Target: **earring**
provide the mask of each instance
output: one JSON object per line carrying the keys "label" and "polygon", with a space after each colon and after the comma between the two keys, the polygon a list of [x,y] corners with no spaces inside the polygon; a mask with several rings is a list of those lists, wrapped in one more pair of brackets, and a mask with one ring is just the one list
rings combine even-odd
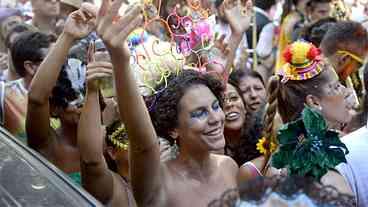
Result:
{"label": "earring", "polygon": [[321,110],[323,109],[321,105],[320,105],[317,107],[315,108],[319,111],[323,111]]}
{"label": "earring", "polygon": [[177,143],[177,138],[176,140],[175,138],[174,143],[172,147],[172,151],[175,157],[178,155],[179,151],[179,147]]}

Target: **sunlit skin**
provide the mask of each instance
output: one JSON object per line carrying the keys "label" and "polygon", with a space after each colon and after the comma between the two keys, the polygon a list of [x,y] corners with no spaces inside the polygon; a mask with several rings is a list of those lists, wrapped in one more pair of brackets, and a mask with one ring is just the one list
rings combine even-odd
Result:
{"label": "sunlit skin", "polygon": [[329,77],[329,81],[320,89],[325,95],[319,98],[319,104],[323,115],[329,123],[330,127],[339,129],[341,124],[345,124],[350,122],[352,115],[349,111],[349,108],[347,104],[346,99],[349,94],[345,87],[341,84],[337,77],[332,68],[328,68]]}

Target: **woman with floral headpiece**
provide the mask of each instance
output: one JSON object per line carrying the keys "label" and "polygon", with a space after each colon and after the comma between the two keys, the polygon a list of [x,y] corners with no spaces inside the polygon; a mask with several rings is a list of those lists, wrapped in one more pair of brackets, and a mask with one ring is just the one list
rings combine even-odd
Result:
{"label": "woman with floral headpiece", "polygon": [[[129,138],[131,185],[138,206],[205,206],[212,200],[221,194],[227,189],[237,187],[238,166],[232,159],[226,156],[213,154],[210,152],[223,150],[225,143],[223,134],[224,120],[224,114],[221,108],[223,86],[219,81],[193,70],[183,70],[178,75],[174,74],[168,77],[167,84],[163,83],[156,88],[158,92],[153,99],[153,104],[147,109],[143,99],[140,94],[133,75],[129,65],[130,54],[125,41],[129,33],[137,27],[142,21],[141,9],[138,5],[133,8],[122,18],[115,18],[123,0],[117,0],[112,2],[104,0],[98,13],[95,7],[89,5],[97,17],[97,32],[109,50],[114,68],[114,74],[120,114],[122,119],[126,126]],[[177,158],[166,162],[161,162],[157,135],[174,140],[180,145],[180,152]]]}
{"label": "woman with floral headpiece", "polygon": [[[267,169],[269,157],[275,152],[277,143],[280,142],[280,149],[284,149],[284,145],[289,147],[290,153],[294,150],[298,151],[295,147],[303,147],[305,143],[309,143],[307,138],[311,136],[317,139],[337,140],[336,143],[339,143],[336,133],[336,131],[341,131],[351,119],[351,115],[349,112],[345,99],[347,94],[344,86],[340,83],[336,74],[332,68],[321,58],[319,49],[310,43],[298,41],[288,46],[284,52],[284,56],[286,64],[280,69],[278,74],[272,77],[269,82],[268,95],[268,107],[265,122],[264,138],[260,140],[259,147],[265,155],[266,159],[262,172]],[[316,168],[324,169],[322,174],[319,170],[313,172],[319,174],[318,179],[321,179],[322,183],[327,183],[333,185],[343,192],[351,192],[351,191],[341,176],[330,169],[339,164],[327,162],[327,169],[324,165]],[[276,136],[274,132],[274,118],[278,111],[283,123],[293,123],[290,127],[278,132]],[[309,163],[308,160],[304,160],[307,166],[302,165],[296,171],[293,167],[293,172],[299,175],[307,175],[309,167],[314,166],[313,163]],[[283,142],[284,135],[288,136],[292,135],[290,139],[296,141],[296,145],[289,146]],[[309,132],[317,129],[319,127],[322,129],[312,136],[311,133],[299,134],[300,130]],[[318,148],[315,152],[316,158],[324,158],[322,152]],[[340,151],[332,154],[334,156],[345,157],[344,153]],[[312,120],[312,123],[322,123],[311,127],[308,124]],[[306,112],[302,111],[306,108],[311,108]],[[310,119],[310,117],[318,117],[318,119]],[[334,132],[325,132],[328,130],[334,130]],[[285,165],[275,165],[279,168]],[[327,146],[328,149],[336,146]],[[293,163],[294,167],[300,165]],[[307,146],[306,151],[311,150]],[[325,123],[323,119],[327,119]],[[326,176],[321,176],[326,174],[328,172]]]}

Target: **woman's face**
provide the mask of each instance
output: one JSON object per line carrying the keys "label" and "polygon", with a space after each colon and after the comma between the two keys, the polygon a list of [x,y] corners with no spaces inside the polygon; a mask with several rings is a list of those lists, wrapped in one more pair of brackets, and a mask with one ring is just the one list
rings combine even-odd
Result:
{"label": "woman's face", "polygon": [[218,151],[223,149],[225,145],[225,141],[223,133],[225,116],[220,106],[219,100],[214,95],[209,88],[203,85],[194,85],[189,88],[179,102],[178,119],[178,125],[175,131],[180,142],[180,147],[187,148],[194,151],[199,150],[214,151]]}
{"label": "woman's face", "polygon": [[225,129],[227,130],[236,131],[241,130],[244,124],[245,120],[245,108],[241,97],[234,86],[230,84],[227,84],[227,87],[225,93],[224,111],[225,115]]}
{"label": "woman's face", "polygon": [[242,93],[246,106],[246,108],[247,112],[251,112],[251,113],[259,111],[264,105],[266,102],[266,91],[262,81],[257,78],[249,76],[248,76],[246,77],[245,77],[240,80],[239,87]]}
{"label": "woman's face", "polygon": [[336,75],[332,71],[332,69],[330,69],[329,79],[322,89],[324,95],[320,99],[320,105],[322,109],[322,113],[325,118],[329,123],[336,124],[345,124],[351,121],[352,115],[350,114],[348,105],[346,100],[349,94],[345,87],[340,83]]}
{"label": "woman's face", "polygon": [[63,109],[58,110],[57,115],[62,121],[64,123],[71,125],[77,125],[79,122],[80,117],[82,108],[83,107],[84,99],[81,97],[73,101],[69,102],[67,107]]}

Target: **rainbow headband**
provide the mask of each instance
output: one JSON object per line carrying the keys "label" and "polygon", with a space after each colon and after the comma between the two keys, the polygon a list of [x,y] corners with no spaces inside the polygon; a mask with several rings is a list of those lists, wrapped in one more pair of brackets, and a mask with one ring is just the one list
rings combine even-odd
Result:
{"label": "rainbow headband", "polygon": [[323,68],[320,63],[321,61],[321,51],[311,43],[306,42],[302,41],[297,41],[287,47],[284,51],[283,56],[286,62],[280,70],[278,74],[282,77],[282,82],[286,82],[289,80],[307,80],[312,78],[316,76],[322,72]]}

